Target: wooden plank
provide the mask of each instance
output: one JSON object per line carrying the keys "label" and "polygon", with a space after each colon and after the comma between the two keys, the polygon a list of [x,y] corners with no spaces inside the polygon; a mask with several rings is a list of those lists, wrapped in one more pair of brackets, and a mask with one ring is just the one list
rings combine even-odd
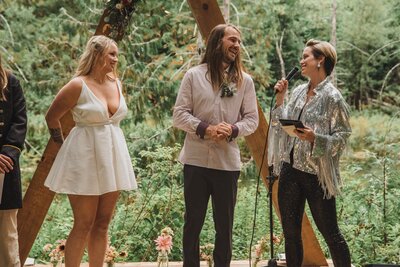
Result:
{"label": "wooden plank", "polygon": [[[33,176],[23,200],[23,208],[19,210],[17,219],[18,225],[19,243],[20,261],[24,263],[31,249],[47,213],[55,194],[44,186],[44,182],[51,168],[60,147],[50,139],[41,159]],[[106,8],[99,22],[95,35],[101,35],[112,36],[115,41],[121,40],[130,17],[124,17],[123,22],[119,22],[114,25],[107,24],[105,20],[109,15],[111,11]],[[61,125],[64,137],[66,137],[75,124],[73,120],[70,111],[61,119]],[[138,1],[133,1],[124,7],[128,16],[134,11],[134,4]]]}
{"label": "wooden plank", "polygon": [[216,0],[187,0],[188,3],[192,11],[192,13],[199,27],[202,36],[206,39],[211,31],[216,25],[225,23],[225,21],[221,11]]}
{"label": "wooden plank", "polygon": [[[214,26],[225,23],[223,16],[216,0],[188,0],[189,5],[200,29],[202,35],[205,39]],[[260,167],[262,162],[261,176],[262,175],[264,184],[268,189],[268,182],[265,178],[268,176],[267,159],[267,153],[263,152],[267,136],[268,124],[260,106],[258,103],[259,117],[259,126],[255,132],[245,138],[246,142],[255,161],[257,166]],[[302,229],[302,233],[304,250],[304,256],[303,265],[323,266],[327,266],[327,263],[321,248],[310,223],[306,215],[304,213]],[[275,210],[280,218],[277,195],[278,183],[276,182],[273,187],[273,203]],[[265,153],[264,160],[261,159]]]}
{"label": "wooden plank", "polygon": [[[18,211],[17,221],[18,223],[20,261],[24,263],[27,257],[40,229],[49,208],[54,197],[55,193],[51,191],[46,187],[44,186],[44,182],[50,170],[59,149],[59,146],[50,139],[25,194],[23,202],[23,208]],[[71,113],[67,113],[61,120],[63,135],[66,137],[74,125]]]}

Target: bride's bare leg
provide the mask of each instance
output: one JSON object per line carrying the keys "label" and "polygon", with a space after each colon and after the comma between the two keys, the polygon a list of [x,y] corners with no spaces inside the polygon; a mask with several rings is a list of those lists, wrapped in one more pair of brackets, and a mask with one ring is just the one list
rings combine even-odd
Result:
{"label": "bride's bare leg", "polygon": [[100,196],[97,208],[97,212],[95,220],[88,237],[89,267],[98,267],[103,266],[108,237],[108,228],[114,212],[116,204],[119,194],[119,192],[111,192]]}

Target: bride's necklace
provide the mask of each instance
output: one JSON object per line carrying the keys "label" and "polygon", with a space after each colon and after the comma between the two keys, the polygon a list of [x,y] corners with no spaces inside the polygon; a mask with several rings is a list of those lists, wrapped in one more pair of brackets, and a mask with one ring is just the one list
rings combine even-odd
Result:
{"label": "bride's necklace", "polygon": [[93,80],[97,83],[100,84],[104,84],[106,80],[106,77],[105,77],[102,79],[94,77],[93,76]]}
{"label": "bride's necklace", "polygon": [[107,73],[103,79],[98,79],[100,78],[93,77],[93,80],[99,84],[103,84],[107,81],[115,81],[115,79],[109,75]]}

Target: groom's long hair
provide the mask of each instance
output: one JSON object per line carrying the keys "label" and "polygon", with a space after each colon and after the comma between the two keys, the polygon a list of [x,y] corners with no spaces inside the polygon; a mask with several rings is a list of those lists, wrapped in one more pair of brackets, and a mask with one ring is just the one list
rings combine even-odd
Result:
{"label": "groom's long hair", "polygon": [[[225,34],[226,28],[230,27],[236,30],[240,34],[241,34],[239,30],[236,26],[229,24],[220,24],[213,28],[209,35],[207,42],[206,50],[204,55],[200,63],[206,63],[208,69],[207,73],[214,90],[218,90],[224,80],[224,71],[222,65],[224,58],[224,53],[222,44],[222,40]],[[242,74],[243,68],[239,50],[234,62],[231,63],[228,70],[228,82],[236,83],[238,88],[239,88],[243,80],[243,76]]]}

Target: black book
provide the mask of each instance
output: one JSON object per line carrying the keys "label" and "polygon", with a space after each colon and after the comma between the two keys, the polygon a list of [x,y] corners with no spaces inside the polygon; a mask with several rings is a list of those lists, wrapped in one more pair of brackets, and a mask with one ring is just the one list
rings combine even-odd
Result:
{"label": "black book", "polygon": [[282,126],[282,128],[289,136],[293,137],[297,137],[297,136],[294,131],[296,129],[298,129],[300,132],[302,128],[305,128],[304,124],[299,120],[291,120],[285,119],[281,119],[279,120]]}

